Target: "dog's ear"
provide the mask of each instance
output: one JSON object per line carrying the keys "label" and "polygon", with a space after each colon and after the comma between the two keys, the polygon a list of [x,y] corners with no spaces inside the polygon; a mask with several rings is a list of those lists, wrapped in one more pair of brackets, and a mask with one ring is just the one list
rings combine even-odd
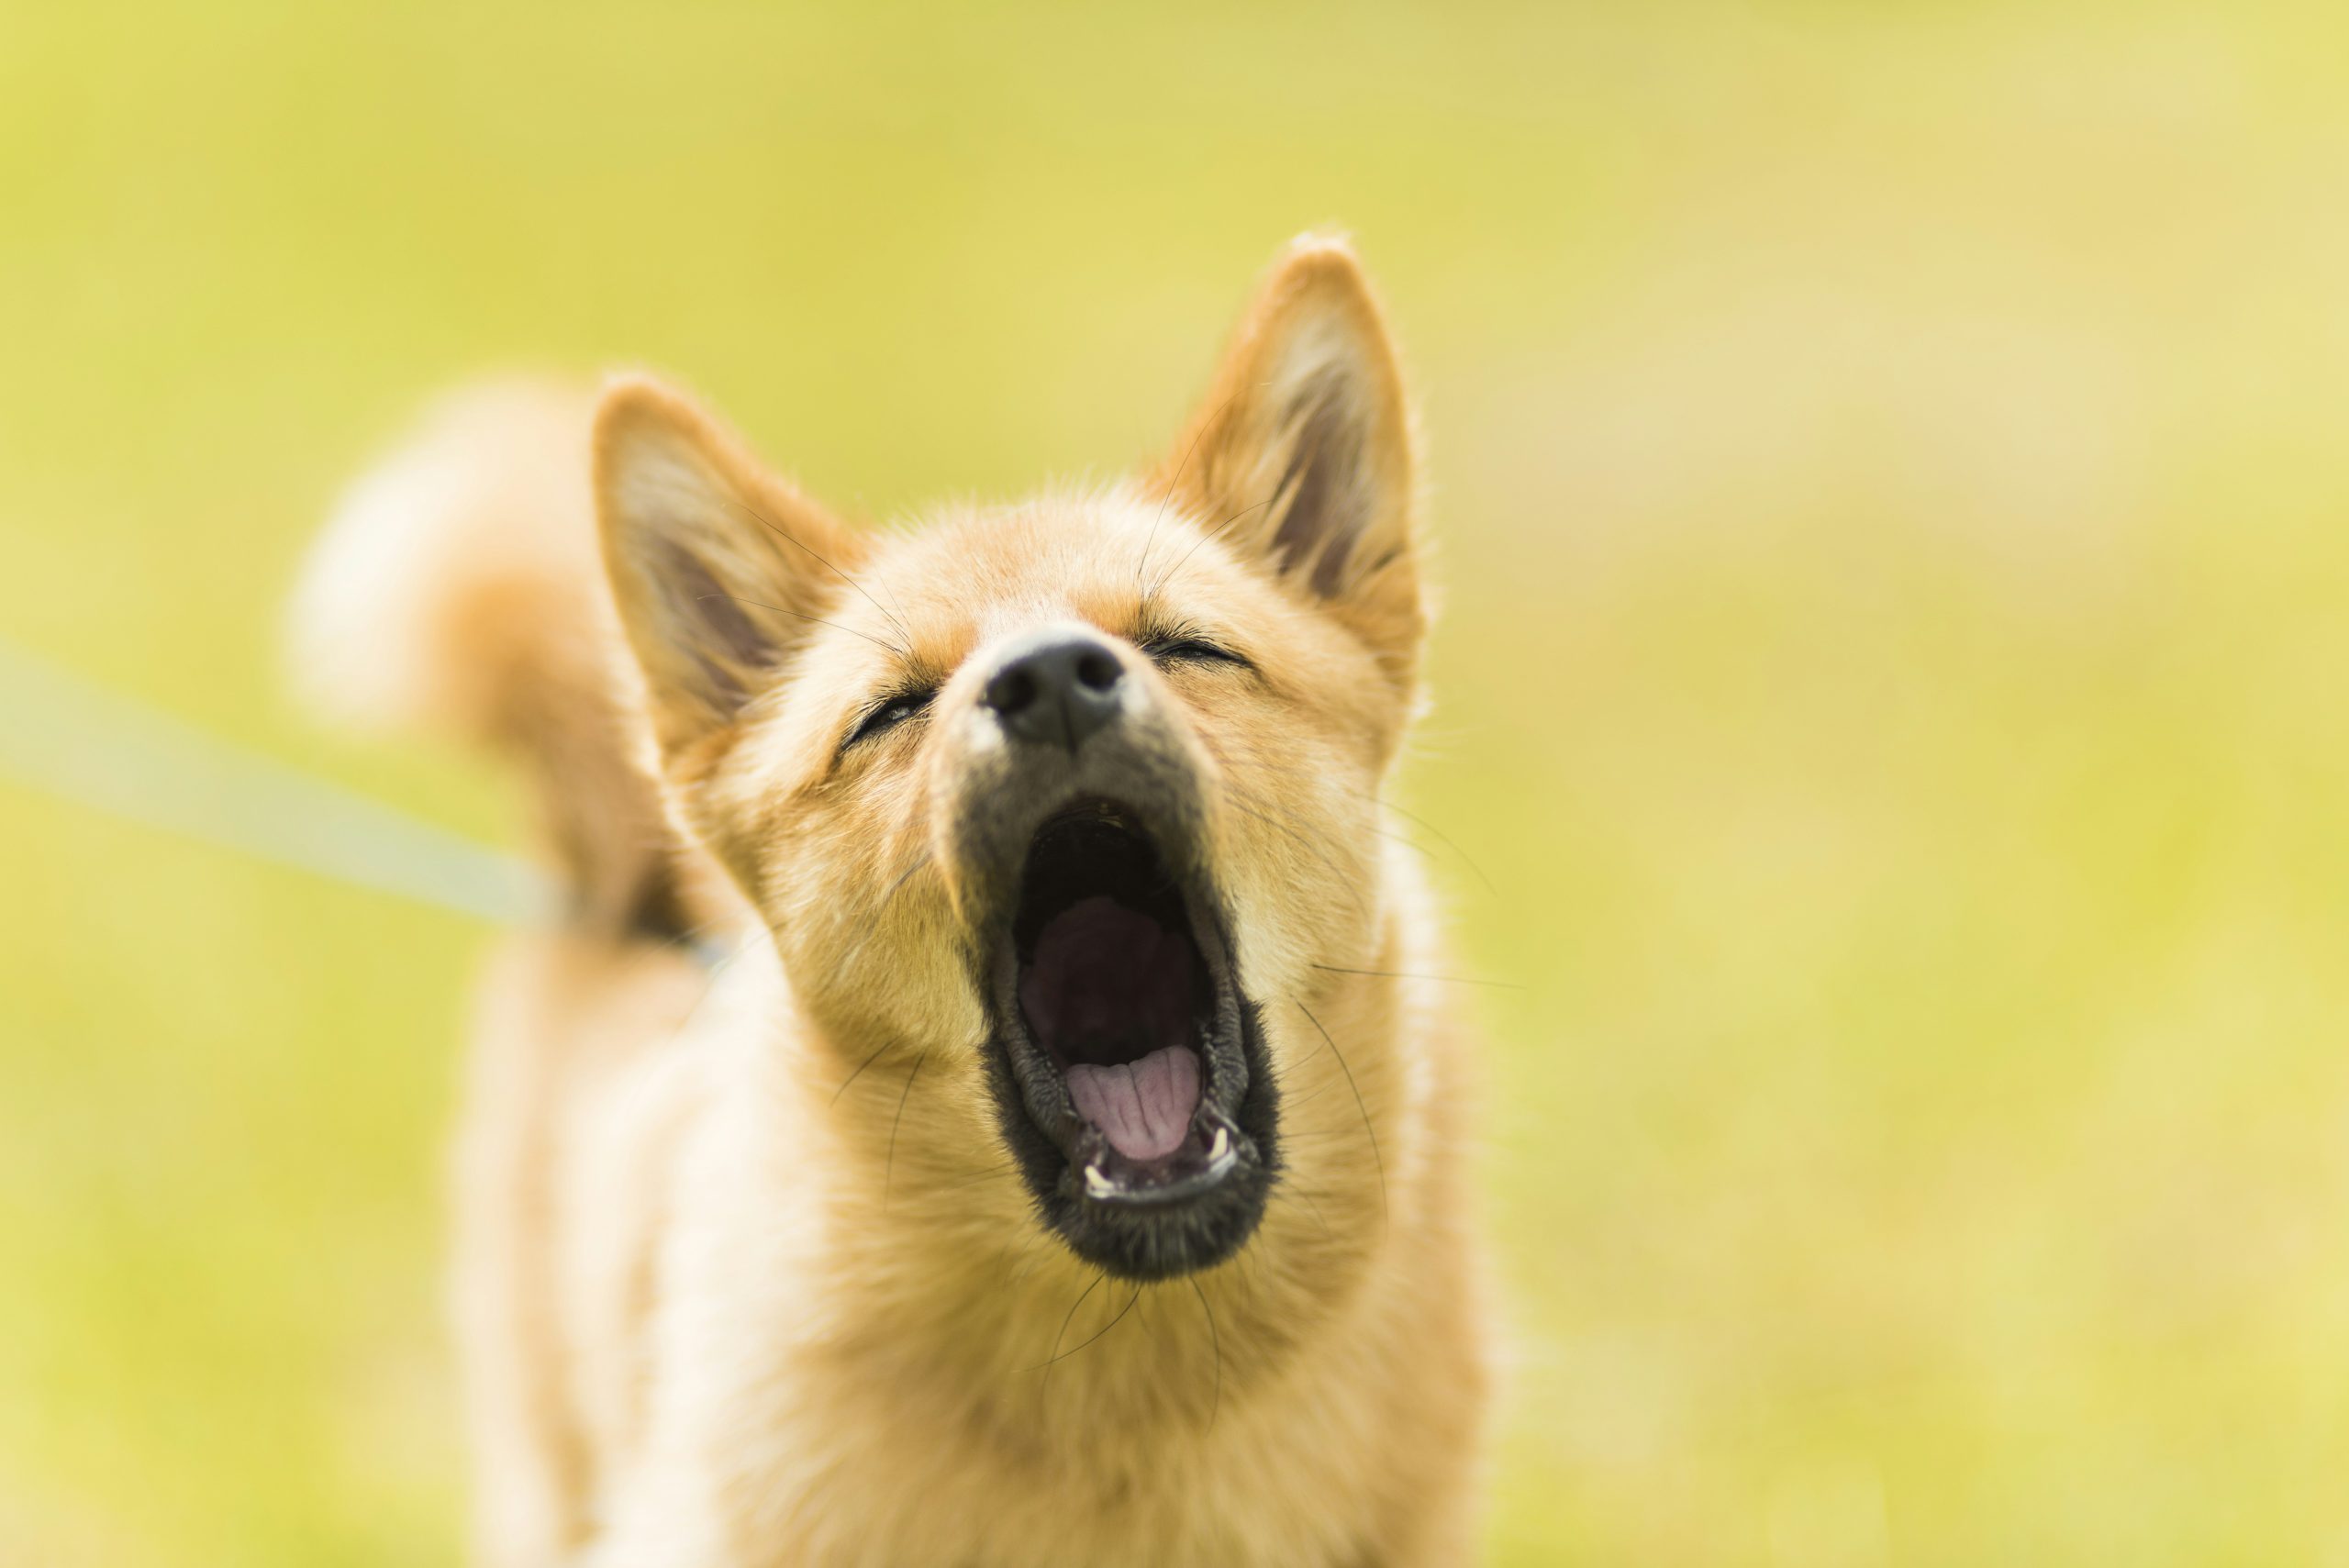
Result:
{"label": "dog's ear", "polygon": [[862,551],[857,537],[791,485],[763,470],[731,435],[685,396],[650,379],[627,378],[608,386],[597,412],[594,440],[595,487],[605,559],[620,622],[645,678],[649,714],[664,762],[676,773],[691,751],[710,749],[815,622],[833,586]]}
{"label": "dog's ear", "polygon": [[1416,535],[1417,478],[1411,418],[1394,348],[1369,284],[1349,244],[1341,239],[1308,236],[1287,246],[1263,283],[1196,416],[1149,484],[1152,496],[1165,493],[1300,591],[1322,602],[1376,652],[1401,686],[1410,684],[1426,624]]}

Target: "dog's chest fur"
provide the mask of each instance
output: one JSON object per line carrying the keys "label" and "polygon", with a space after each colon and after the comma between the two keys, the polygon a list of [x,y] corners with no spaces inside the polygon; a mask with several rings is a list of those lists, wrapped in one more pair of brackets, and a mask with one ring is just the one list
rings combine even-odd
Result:
{"label": "dog's chest fur", "polygon": [[[1210,1278],[1135,1288],[1100,1278],[1019,1227],[1016,1188],[1001,1209],[922,1214],[936,1195],[918,1168],[885,1202],[844,1190],[837,1173],[857,1169],[798,1077],[821,1061],[789,1040],[791,1011],[772,965],[755,959],[729,966],[665,1049],[562,1098],[571,1125],[559,1136],[576,1203],[562,1217],[572,1285],[565,1339],[579,1406],[604,1413],[600,1485],[610,1528],[591,1561],[600,1568],[928,1563],[987,1568],[1207,1562],[1278,1567],[1450,1561],[1460,1522],[1430,1502],[1461,1490],[1446,1455],[1469,1453],[1483,1383],[1473,1270],[1448,1192],[1455,1087],[1434,1077],[1415,1084],[1390,1156],[1410,1185],[1389,1196],[1388,1236],[1297,1334],[1279,1317],[1300,1309],[1246,1255]],[[935,1067],[934,1099],[906,1117],[927,1130],[976,1110]],[[1309,1208],[1276,1205],[1275,1225],[1317,1226]],[[619,1206],[599,1195],[629,1188],[656,1195]]]}

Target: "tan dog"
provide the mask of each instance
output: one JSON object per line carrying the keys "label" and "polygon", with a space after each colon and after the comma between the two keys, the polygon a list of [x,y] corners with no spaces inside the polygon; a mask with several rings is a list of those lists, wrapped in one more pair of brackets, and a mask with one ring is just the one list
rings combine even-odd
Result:
{"label": "tan dog", "polygon": [[1293,245],[1269,275],[1194,424],[1156,470],[1119,487],[941,513],[907,533],[852,530],[764,469],[686,399],[642,379],[613,384],[591,420],[584,405],[528,387],[472,394],[359,491],[323,544],[296,612],[304,677],[340,714],[441,720],[502,744],[532,769],[573,906],[563,929],[514,937],[489,980],[459,1175],[458,1307],[479,1461],[481,1554],[499,1566],[1452,1564],[1471,1557],[1488,1338],[1464,1161],[1465,1051],[1442,993],[1429,896],[1376,813],[1416,699],[1424,617],[1410,418],[1383,320],[1349,249],[1318,239]]}

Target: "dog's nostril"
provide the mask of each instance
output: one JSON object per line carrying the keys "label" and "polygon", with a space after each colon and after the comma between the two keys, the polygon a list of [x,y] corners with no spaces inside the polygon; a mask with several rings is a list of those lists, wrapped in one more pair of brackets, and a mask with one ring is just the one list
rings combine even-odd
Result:
{"label": "dog's nostril", "polygon": [[1046,628],[1013,647],[982,689],[982,702],[993,712],[1006,732],[1016,740],[1065,749],[1072,757],[1085,740],[1116,720],[1126,706],[1122,664],[1115,651],[1097,637]]}
{"label": "dog's nostril", "polygon": [[1103,650],[1091,650],[1083,654],[1076,662],[1075,673],[1081,684],[1096,692],[1107,692],[1116,685],[1120,677],[1120,668],[1115,660]]}
{"label": "dog's nostril", "polygon": [[1033,704],[1038,690],[1035,677],[1026,664],[1017,664],[999,673],[987,684],[984,695],[986,705],[1006,716],[1024,710]]}

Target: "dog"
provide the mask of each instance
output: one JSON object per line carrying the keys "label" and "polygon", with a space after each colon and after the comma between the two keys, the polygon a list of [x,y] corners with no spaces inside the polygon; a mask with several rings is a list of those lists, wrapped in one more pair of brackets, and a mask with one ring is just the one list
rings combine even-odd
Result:
{"label": "dog", "polygon": [[322,711],[379,726],[432,727],[495,747],[524,771],[564,902],[559,919],[507,937],[485,980],[455,1173],[454,1309],[477,1475],[477,1555],[494,1568],[1033,1568],[1038,1565],[1399,1568],[1473,1558],[1494,1333],[1469,1171],[1473,1046],[1445,991],[1435,908],[1419,869],[1381,821],[1381,793],[1419,705],[1429,603],[1414,421],[1381,308],[1346,242],[1308,236],[1275,260],[1190,423],[1159,462],[1121,484],[935,510],[907,530],[850,527],[768,468],[685,394],[631,374],[595,397],[525,384],[461,394],[351,493],[317,547],[293,610],[295,672]]}

